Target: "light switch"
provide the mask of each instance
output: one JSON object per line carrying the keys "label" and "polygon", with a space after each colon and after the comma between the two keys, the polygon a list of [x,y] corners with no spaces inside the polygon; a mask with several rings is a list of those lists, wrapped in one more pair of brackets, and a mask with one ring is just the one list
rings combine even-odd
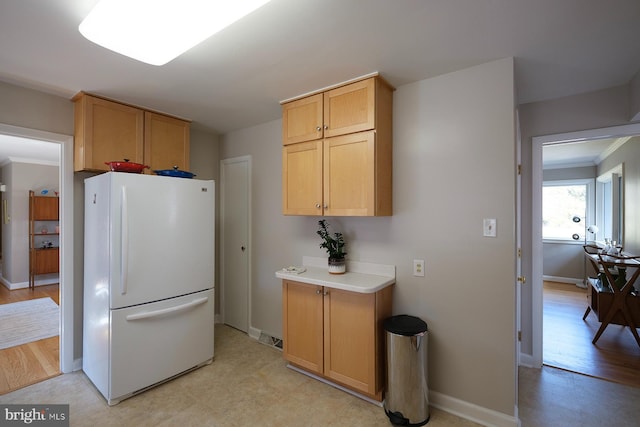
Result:
{"label": "light switch", "polygon": [[485,218],[483,221],[483,236],[488,237],[496,237],[496,219],[490,218]]}

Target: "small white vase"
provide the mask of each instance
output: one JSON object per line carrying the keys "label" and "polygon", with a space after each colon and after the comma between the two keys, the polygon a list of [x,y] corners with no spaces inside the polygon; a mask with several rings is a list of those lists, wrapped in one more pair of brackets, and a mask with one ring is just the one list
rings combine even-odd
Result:
{"label": "small white vase", "polygon": [[346,271],[346,262],[345,258],[328,258],[328,272],[331,274],[344,274]]}

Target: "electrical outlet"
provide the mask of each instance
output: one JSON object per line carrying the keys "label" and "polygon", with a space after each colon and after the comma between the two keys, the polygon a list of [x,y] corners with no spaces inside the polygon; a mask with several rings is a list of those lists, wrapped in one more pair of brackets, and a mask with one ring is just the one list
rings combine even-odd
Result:
{"label": "electrical outlet", "polygon": [[483,221],[483,236],[488,237],[496,237],[496,219],[490,218],[485,218]]}
{"label": "electrical outlet", "polygon": [[413,262],[413,274],[414,276],[423,277],[425,276],[424,267],[425,269],[425,264],[424,260],[414,259]]}

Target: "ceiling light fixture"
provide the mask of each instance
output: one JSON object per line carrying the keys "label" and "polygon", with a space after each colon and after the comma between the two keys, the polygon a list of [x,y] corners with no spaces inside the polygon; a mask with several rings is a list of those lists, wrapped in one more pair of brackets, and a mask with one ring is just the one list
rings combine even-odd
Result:
{"label": "ceiling light fixture", "polygon": [[185,52],[222,29],[265,4],[269,0],[100,0],[79,26],[80,33],[90,41],[121,54],[152,65],[163,65]]}

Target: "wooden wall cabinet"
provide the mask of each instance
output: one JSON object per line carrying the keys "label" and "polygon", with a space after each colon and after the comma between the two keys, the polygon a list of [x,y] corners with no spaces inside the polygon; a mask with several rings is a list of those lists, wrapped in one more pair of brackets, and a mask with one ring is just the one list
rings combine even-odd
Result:
{"label": "wooden wall cabinet", "polygon": [[283,280],[283,348],[284,358],[294,365],[335,382],[378,401],[382,400],[385,379],[384,332],[382,321],[391,315],[392,286],[387,287],[375,293],[359,293],[287,280]]}
{"label": "wooden wall cabinet", "polygon": [[84,93],[80,93],[74,97],[75,111],[74,171],[108,172],[109,168],[104,162],[126,160],[151,166],[147,173],[160,169],[171,169],[174,165],[183,170],[189,170],[189,154],[190,122]]}
{"label": "wooden wall cabinet", "polygon": [[379,77],[372,77],[317,94],[283,104],[283,214],[288,215],[371,216],[387,216],[392,214],[392,88]]}
{"label": "wooden wall cabinet", "polygon": [[[35,288],[35,276],[42,274],[59,273],[59,247],[57,246],[59,241],[59,198],[50,196],[36,196],[34,192],[30,190],[29,195],[29,288]],[[48,247],[44,242],[48,239],[55,239],[55,246]],[[39,224],[38,228],[35,224]]]}
{"label": "wooden wall cabinet", "polygon": [[177,165],[180,170],[189,171],[190,129],[190,123],[183,120],[164,115],[146,111],[145,116],[144,149],[144,164],[150,166],[150,173],[154,170],[170,169]]}

